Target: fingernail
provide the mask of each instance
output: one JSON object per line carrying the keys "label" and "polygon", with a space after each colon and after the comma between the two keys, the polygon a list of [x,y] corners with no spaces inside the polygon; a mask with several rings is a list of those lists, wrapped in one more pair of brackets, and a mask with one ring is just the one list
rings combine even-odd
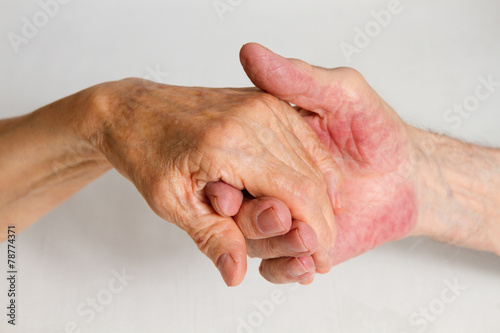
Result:
{"label": "fingernail", "polygon": [[261,232],[268,234],[274,234],[285,231],[285,229],[276,215],[273,208],[271,207],[260,213],[257,217],[257,224]]}
{"label": "fingernail", "polygon": [[217,201],[217,197],[214,197],[213,201],[213,205],[215,210],[219,215],[224,216],[224,215],[221,210],[219,206]]}
{"label": "fingernail", "polygon": [[342,191],[337,191],[335,195],[335,205],[338,211],[342,211],[343,209],[343,204],[342,200],[343,194],[342,196]]}
{"label": "fingernail", "polygon": [[219,271],[227,286],[232,286],[236,264],[233,258],[228,254],[224,254],[219,257],[219,258],[217,262],[217,267]]}
{"label": "fingernail", "polygon": [[298,258],[292,258],[287,265],[287,272],[293,276],[298,276],[296,277],[306,274],[304,273],[308,273],[308,270],[302,264]]}
{"label": "fingernail", "polygon": [[287,248],[294,252],[299,253],[305,252],[309,251],[306,247],[299,235],[298,229],[294,229],[287,233],[285,237],[285,244]]}

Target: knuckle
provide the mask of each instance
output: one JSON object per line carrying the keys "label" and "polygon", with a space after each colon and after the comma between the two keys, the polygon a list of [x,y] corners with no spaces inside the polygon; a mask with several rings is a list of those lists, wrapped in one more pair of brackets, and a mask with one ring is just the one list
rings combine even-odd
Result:
{"label": "knuckle", "polygon": [[364,82],[364,78],[362,74],[357,70],[351,67],[338,67],[340,68],[336,68],[343,76],[351,80],[363,80]]}
{"label": "knuckle", "polygon": [[230,249],[239,251],[246,248],[245,245],[245,240],[237,228],[233,229],[223,219],[216,221],[211,221],[209,225],[201,223],[202,224],[192,225],[187,229],[188,233],[200,251],[212,260],[216,260],[219,256],[221,254],[230,250]]}
{"label": "knuckle", "polygon": [[209,227],[193,229],[190,233],[191,237],[200,251],[205,254],[209,257],[212,258],[218,248],[218,244],[219,244],[222,237],[222,228],[218,223]]}
{"label": "knuckle", "polygon": [[255,226],[247,219],[235,219],[236,223],[240,229],[243,234],[246,238],[255,240],[260,238],[262,237],[259,237],[261,233],[256,226]]}
{"label": "knuckle", "polygon": [[168,203],[172,201],[169,197],[169,192],[168,183],[165,181],[153,181],[151,185],[142,184],[139,178],[134,181],[134,182],[139,189],[143,188],[148,190],[140,190],[146,198],[147,201],[152,210],[160,217],[168,221],[177,225],[183,229],[186,229],[180,212],[176,210],[172,210]]}
{"label": "knuckle", "polygon": [[269,281],[268,277],[267,279],[267,274],[265,262],[266,261],[262,260],[260,265],[259,266],[259,273],[265,278]]}
{"label": "knuckle", "polygon": [[230,145],[237,143],[237,138],[243,136],[245,132],[245,127],[241,118],[237,117],[237,115],[226,115],[223,117],[221,117],[216,120],[211,122],[210,126],[207,126],[203,137],[203,143],[211,147],[215,146],[219,146],[223,144]]}
{"label": "knuckle", "polygon": [[275,110],[280,109],[281,105],[281,101],[277,98],[272,95],[262,92],[255,92],[257,93],[249,94],[244,104],[245,105],[245,109],[249,110],[253,112],[266,112],[270,109]]}
{"label": "knuckle", "polygon": [[246,239],[247,255],[251,258],[257,258],[258,256],[258,252],[256,251],[256,247],[253,241],[248,239]]}
{"label": "knuckle", "polygon": [[273,255],[273,247],[270,241],[270,239],[263,239],[254,243],[254,249],[253,253],[255,257],[264,258],[262,259],[275,257],[275,255]]}
{"label": "knuckle", "polygon": [[275,258],[279,258],[287,255],[287,251],[283,249],[284,245],[282,239],[283,238],[272,238],[256,240],[247,240],[247,250],[249,255],[253,258],[259,258],[266,259]]}
{"label": "knuckle", "polygon": [[254,92],[245,96],[237,109],[237,113],[239,117],[242,117],[251,121],[265,125],[270,128],[276,127],[276,121],[287,119],[283,105],[284,102],[281,101],[277,98],[269,94],[262,92]]}
{"label": "knuckle", "polygon": [[337,69],[342,78],[340,89],[342,95],[351,99],[350,103],[354,104],[360,102],[358,100],[362,98],[359,93],[359,88],[365,88],[367,84],[365,79],[361,73],[354,69],[349,67],[342,67]]}
{"label": "knuckle", "polygon": [[260,265],[259,270],[260,274],[268,281],[272,283],[279,283],[278,275],[276,267],[273,267],[276,265],[272,265],[270,261],[266,260],[263,260]]}

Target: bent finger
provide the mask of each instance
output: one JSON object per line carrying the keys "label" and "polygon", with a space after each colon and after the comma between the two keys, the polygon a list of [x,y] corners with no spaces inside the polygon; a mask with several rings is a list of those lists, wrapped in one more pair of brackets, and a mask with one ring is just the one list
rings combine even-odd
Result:
{"label": "bent finger", "polygon": [[248,256],[266,259],[284,257],[293,257],[310,256],[317,250],[317,237],[315,232],[310,226],[303,222],[293,221],[290,231],[284,235],[280,236],[257,240],[247,239],[247,252]]}
{"label": "bent finger", "polygon": [[314,261],[310,255],[306,257],[296,258],[285,257],[276,259],[266,259],[262,260],[259,270],[263,277],[270,282],[277,284],[292,283],[296,282],[305,284],[310,283],[314,279],[315,269]]}
{"label": "bent finger", "polygon": [[242,192],[238,189],[222,181],[212,182],[207,184],[205,188],[205,193],[215,211],[220,215],[226,217],[231,216],[235,216],[238,212],[242,204],[243,200],[243,196]]}
{"label": "bent finger", "polygon": [[202,253],[212,260],[220,272],[225,282],[229,286],[235,286],[241,283],[246,273],[246,247],[244,237],[232,218],[222,217],[214,213],[201,217],[199,221],[194,225],[190,225],[185,229],[194,241]]}
{"label": "bent finger", "polygon": [[288,232],[292,224],[291,214],[287,206],[281,201],[277,199],[268,197],[261,197],[263,198],[252,199],[243,203],[239,212],[234,218],[235,221],[246,238],[251,239],[261,239],[284,234]]}

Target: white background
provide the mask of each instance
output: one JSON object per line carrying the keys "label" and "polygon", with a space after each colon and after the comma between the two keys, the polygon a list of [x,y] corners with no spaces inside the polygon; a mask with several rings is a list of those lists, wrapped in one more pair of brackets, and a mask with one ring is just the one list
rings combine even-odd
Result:
{"label": "white background", "polygon": [[[18,325],[14,328],[6,325],[6,280],[0,272],[0,332],[64,332],[66,323],[74,321],[82,332],[469,332],[500,332],[500,259],[492,255],[457,248],[425,239],[413,238],[386,245],[339,266],[307,287],[275,286],[258,276],[258,260],[251,260],[246,278],[240,287],[227,288],[212,263],[201,254],[184,232],[154,216],[131,184],[114,172],[109,172],[18,236]],[[300,58],[317,65],[332,67],[347,65],[360,70],[376,90],[410,123],[477,143],[500,147],[500,87],[455,129],[442,118],[445,111],[473,94],[481,76],[500,81],[500,1],[401,0],[402,11],[348,62],[339,46],[342,42],[353,44],[356,26],[362,29],[373,19],[370,12],[386,8],[388,1],[311,1],[233,0],[233,10],[219,16],[210,0],[131,1],[73,0],[59,8],[59,12],[16,52],[7,37],[10,32],[20,35],[24,17],[31,21],[41,8],[36,0],[0,0],[0,13],[0,114],[2,118],[24,114],[57,99],[100,82],[134,76],[148,78],[156,69],[169,74],[156,78],[168,84],[207,86],[250,86],[238,62],[238,50],[245,42],[256,41],[288,57]],[[103,296],[113,273],[123,269],[135,278],[92,319],[77,314],[77,308],[90,297]],[[447,281],[468,287],[443,309],[439,309],[441,293],[447,289]],[[282,292],[281,302],[262,314],[255,304],[268,304],[275,289]],[[414,313],[431,305],[438,314],[418,325],[410,319],[423,319]],[[0,269],[6,272],[6,247],[0,244]],[[237,329],[241,319],[256,326]]]}

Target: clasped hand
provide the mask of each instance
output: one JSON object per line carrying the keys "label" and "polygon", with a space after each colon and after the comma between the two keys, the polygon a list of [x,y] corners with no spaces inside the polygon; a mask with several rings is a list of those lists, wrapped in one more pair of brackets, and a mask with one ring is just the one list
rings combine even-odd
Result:
{"label": "clasped hand", "polygon": [[[425,235],[443,241],[499,254],[498,169],[500,158],[498,150],[467,144],[415,128],[403,122],[393,109],[373,90],[359,73],[349,68],[328,69],[312,66],[300,60],[284,58],[257,44],[247,44],[241,50],[240,59],[246,73],[256,87],[240,89],[217,89],[170,86],[139,79],[128,79],[100,84],[43,107],[28,115],[0,121],[0,156],[9,163],[0,163],[0,222],[16,224],[20,231],[112,167],[133,183],[156,214],[186,231],[200,248],[215,264],[229,286],[240,284],[246,272],[246,255],[262,258],[261,275],[275,283],[297,282],[305,284],[312,282],[315,273],[327,273],[331,267],[384,243],[411,235]],[[68,155],[67,151],[86,152]],[[0,232],[0,240],[7,238]]]}
{"label": "clasped hand", "polygon": [[[286,272],[288,280],[308,281],[316,271],[325,272],[332,266],[335,235],[335,220],[329,193],[334,193],[340,183],[338,169],[333,158],[312,130],[289,104],[256,89],[218,89],[178,87],[151,83],[136,78],[99,85],[93,91],[92,117],[95,121],[85,134],[120,173],[133,182],[154,212],[162,218],[177,225],[189,234],[202,252],[214,262],[228,285],[237,285],[245,275],[247,248],[249,254],[266,259],[264,273],[274,271]],[[217,183],[208,187],[212,190],[207,194],[207,185],[219,181],[234,190],[234,199],[242,195],[240,190],[244,190],[255,199],[245,202],[242,207],[224,206],[228,193],[217,203],[218,189]],[[301,260],[285,257],[304,257]]]}
{"label": "clasped hand", "polygon": [[296,282],[310,284],[316,272],[325,273],[335,264],[357,255],[385,242],[406,236],[414,229],[416,221],[416,191],[414,179],[400,174],[413,148],[412,137],[399,117],[369,86],[356,71],[343,68],[329,70],[312,66],[298,60],[283,58],[256,44],[248,44],[241,50],[241,61],[249,77],[258,88],[228,89],[190,88],[164,85],[136,79],[107,83],[94,87],[90,116],[93,121],[86,128],[86,136],[120,173],[133,182],[155,213],[186,231],[204,254],[214,262],[228,285],[238,285],[246,273],[246,255],[262,258],[261,274],[274,283]]}

